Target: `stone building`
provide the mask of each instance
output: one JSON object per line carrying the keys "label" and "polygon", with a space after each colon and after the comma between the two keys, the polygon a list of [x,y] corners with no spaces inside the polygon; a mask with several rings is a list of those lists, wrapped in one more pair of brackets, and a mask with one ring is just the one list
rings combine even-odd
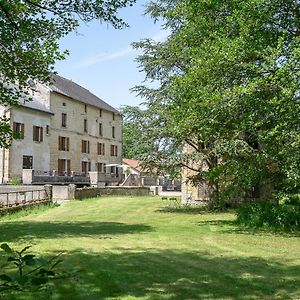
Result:
{"label": "stone building", "polygon": [[35,172],[43,174],[56,174],[60,176],[70,175],[74,173],[85,175],[90,171],[94,171],[117,177],[120,171],[116,166],[106,168],[106,164],[121,164],[122,138],[122,119],[120,113],[111,106],[84,88],[72,81],[54,74],[53,83],[50,87],[37,83],[33,93],[33,101],[20,103],[20,107],[14,107],[6,109],[2,106],[0,112],[10,118],[15,138],[8,149],[0,149],[0,180],[4,183],[13,178],[21,178],[23,169],[34,169]]}

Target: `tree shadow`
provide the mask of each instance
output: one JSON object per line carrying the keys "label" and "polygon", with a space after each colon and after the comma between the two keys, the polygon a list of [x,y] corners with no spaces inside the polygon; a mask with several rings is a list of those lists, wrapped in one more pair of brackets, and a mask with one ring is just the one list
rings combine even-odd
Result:
{"label": "tree shadow", "polygon": [[72,278],[57,282],[53,299],[108,299],[121,298],[130,299],[134,298],[179,300],[186,299],[293,299],[298,299],[300,295],[300,266],[293,265],[286,265],[278,261],[267,260],[257,257],[240,258],[224,256],[217,257],[204,252],[188,252],[173,250],[158,251],[153,249],[146,251],[142,249],[131,250],[118,248],[114,251],[92,254],[82,253],[78,251],[65,255],[62,268],[75,268],[82,269],[78,278]]}
{"label": "tree shadow", "polygon": [[300,232],[292,232],[272,231],[271,229],[255,228],[248,227],[238,224],[236,220],[225,220],[219,219],[221,220],[203,220],[198,222],[199,227],[200,226],[219,226],[221,231],[224,233],[234,234],[255,235],[262,236],[266,236],[291,237],[300,237]]}
{"label": "tree shadow", "polygon": [[22,240],[26,240],[26,242],[31,239],[37,239],[41,238],[52,239],[60,237],[65,237],[76,236],[80,237],[87,236],[99,236],[103,238],[114,235],[132,234],[153,231],[152,227],[144,224],[128,224],[116,222],[31,222],[25,221],[23,222],[9,222],[1,224],[0,240],[7,242]]}
{"label": "tree shadow", "polygon": [[154,212],[165,213],[170,213],[185,214],[192,215],[203,214],[207,214],[210,212],[204,207],[199,207],[185,206],[181,206],[179,207],[163,207],[159,209],[158,209]]}

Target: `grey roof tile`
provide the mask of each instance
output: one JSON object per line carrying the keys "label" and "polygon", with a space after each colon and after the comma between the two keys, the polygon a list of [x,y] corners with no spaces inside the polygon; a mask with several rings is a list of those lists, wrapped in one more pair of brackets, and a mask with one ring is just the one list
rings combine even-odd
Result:
{"label": "grey roof tile", "polygon": [[[49,114],[53,114],[53,112],[48,108],[36,99],[33,97],[28,98],[31,99],[29,100],[24,100],[25,98],[24,96],[24,99],[22,99],[18,100],[19,105],[24,107],[27,108],[42,112],[49,113]],[[25,97],[27,98],[29,97]]]}
{"label": "grey roof tile", "polygon": [[118,113],[118,111],[107,103],[102,100],[98,97],[93,94],[88,90],[84,88],[76,83],[72,81],[55,74],[53,76],[53,83],[50,87],[53,91],[71,98],[81,102],[87,104],[109,111],[113,112]]}

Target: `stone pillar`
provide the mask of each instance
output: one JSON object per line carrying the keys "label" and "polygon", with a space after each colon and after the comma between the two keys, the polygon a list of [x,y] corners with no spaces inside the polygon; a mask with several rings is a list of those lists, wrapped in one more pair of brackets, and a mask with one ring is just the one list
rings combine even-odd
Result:
{"label": "stone pillar", "polygon": [[93,187],[98,187],[98,182],[100,181],[99,178],[99,174],[101,173],[97,172],[91,171],[89,173],[90,181],[90,185]]}
{"label": "stone pillar", "polygon": [[75,197],[76,185],[74,184],[69,184],[68,187],[68,199],[71,200],[75,199]]}
{"label": "stone pillar", "polygon": [[44,186],[45,190],[45,191],[49,201],[52,201],[53,199],[53,186],[51,185],[46,185]]}
{"label": "stone pillar", "polygon": [[30,169],[23,169],[22,176],[22,182],[24,185],[28,185],[32,184],[34,177],[34,170]]}

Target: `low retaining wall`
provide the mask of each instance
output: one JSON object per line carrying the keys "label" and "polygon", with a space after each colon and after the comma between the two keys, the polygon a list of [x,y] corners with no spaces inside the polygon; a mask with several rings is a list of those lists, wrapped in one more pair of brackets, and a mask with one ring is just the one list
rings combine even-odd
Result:
{"label": "low retaining wall", "polygon": [[147,187],[122,187],[116,186],[118,187],[114,187],[92,188],[82,188],[76,189],[75,194],[75,199],[93,198],[94,197],[108,195],[114,195],[119,196],[117,195],[132,196],[144,196],[149,195],[150,191],[151,190]]}

